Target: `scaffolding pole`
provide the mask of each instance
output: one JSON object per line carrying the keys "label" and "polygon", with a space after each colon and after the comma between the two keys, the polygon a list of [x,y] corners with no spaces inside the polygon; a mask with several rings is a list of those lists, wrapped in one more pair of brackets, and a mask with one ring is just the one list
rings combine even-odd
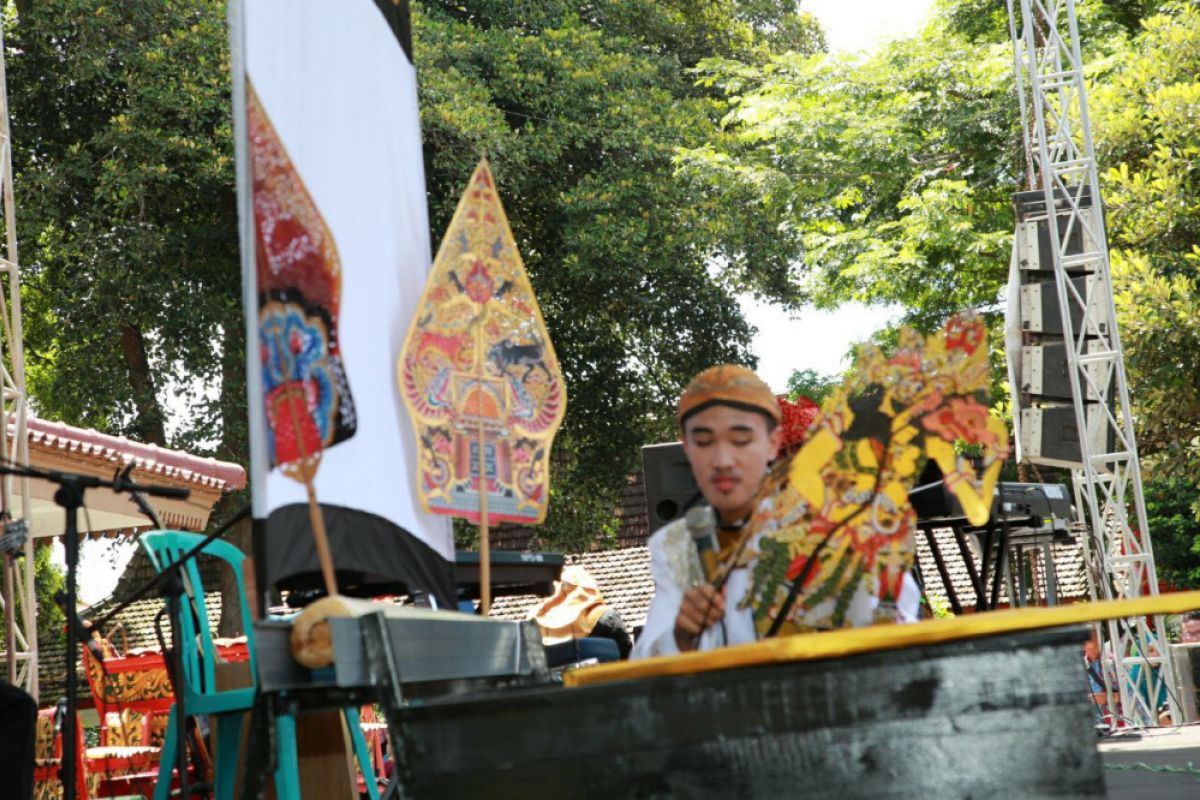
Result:
{"label": "scaffolding pole", "polygon": [[[0,338],[0,420],[4,436],[0,438],[0,457],[7,463],[28,467],[27,404],[23,356],[23,336],[12,164],[12,143],[9,118],[3,35],[0,29],[0,184],[3,194],[3,215],[6,234],[5,258],[0,258]],[[7,680],[38,698],[37,612],[34,579],[34,545],[31,533],[24,542],[22,558],[3,557],[5,594],[13,607],[0,600],[5,615],[4,654]],[[29,478],[6,475],[0,481],[0,508],[12,519],[28,514],[31,507]],[[21,501],[14,507],[14,497]]]}
{"label": "scaffolding pole", "polygon": [[[1077,508],[1088,529],[1084,541],[1091,599],[1126,599],[1159,594],[1145,507],[1130,400],[1113,299],[1106,234],[1090,122],[1074,0],[1007,0],[1018,96],[1024,129],[1030,188],[1043,192],[1058,300],[1079,448],[1071,466]],[[1104,677],[1120,699],[1110,702],[1111,717],[1138,726],[1159,725],[1159,704],[1166,703],[1176,724],[1182,719],[1173,692],[1172,666],[1166,652],[1162,617],[1113,620],[1099,626]]]}

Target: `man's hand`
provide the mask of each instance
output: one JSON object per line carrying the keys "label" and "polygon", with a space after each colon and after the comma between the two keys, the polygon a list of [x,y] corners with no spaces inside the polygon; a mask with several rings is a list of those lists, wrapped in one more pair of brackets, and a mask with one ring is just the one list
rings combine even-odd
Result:
{"label": "man's hand", "polygon": [[719,592],[711,585],[703,584],[690,589],[684,594],[675,623],[674,632],[676,643],[680,651],[696,650],[700,635],[703,631],[724,617],[724,591]]}

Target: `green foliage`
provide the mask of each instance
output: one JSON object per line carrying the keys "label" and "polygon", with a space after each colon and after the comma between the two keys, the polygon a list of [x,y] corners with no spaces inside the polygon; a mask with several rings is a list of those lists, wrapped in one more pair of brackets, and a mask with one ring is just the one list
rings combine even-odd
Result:
{"label": "green foliage", "polygon": [[[919,36],[891,43],[865,59],[784,53],[761,65],[715,57],[699,64],[700,85],[722,92],[727,102],[722,136],[678,155],[679,173],[709,198],[725,259],[736,268],[756,267],[745,288],[831,308],[849,300],[903,305],[909,321],[927,330],[959,308],[996,306],[1006,279],[1012,227],[1011,193],[1024,188],[1026,167],[1014,82],[1006,6],[982,0],[943,0],[938,15]],[[1144,15],[1162,3],[1091,0],[1079,3],[1081,30],[1097,79],[1120,67]],[[1148,32],[1163,27],[1175,31],[1183,11],[1175,9],[1169,23],[1146,19]],[[1146,107],[1145,98],[1128,98],[1118,107],[1134,117]],[[1183,115],[1190,104],[1178,92],[1162,104]],[[1168,75],[1193,76],[1182,62],[1157,64]]]}
{"label": "green foliage", "polygon": [[[1081,38],[1087,46],[1116,32],[1137,33],[1142,19],[1150,16],[1167,3],[1162,0],[1077,0],[1076,5],[1080,23]],[[1009,38],[1007,3],[990,0],[941,0],[938,5],[940,15],[952,29],[974,41],[1000,41]],[[1020,2],[1014,0],[1013,4],[1019,13]]]}
{"label": "green foliage", "polygon": [[1195,482],[1179,478],[1159,478],[1145,482],[1144,489],[1149,528],[1152,534],[1157,574],[1160,581],[1180,590],[1200,588],[1200,524],[1197,520],[1200,509],[1200,489]]}
{"label": "green foliage", "polygon": [[[39,641],[57,640],[64,637],[65,617],[54,599],[54,595],[65,588],[65,576],[51,561],[52,549],[48,540],[34,545],[34,589],[36,600],[36,627]],[[5,629],[5,611],[0,608],[0,641]],[[19,621],[23,613],[21,599],[16,597]],[[24,570],[24,563],[18,559],[18,569]]]}
{"label": "green foliage", "polygon": [[842,382],[839,377],[822,375],[811,369],[799,369],[793,371],[787,381],[787,395],[790,400],[795,401],[801,396],[805,396],[819,405],[823,404],[824,399]]}
{"label": "green foliage", "polygon": [[733,294],[739,284],[713,268],[715,227],[707,199],[673,174],[676,147],[701,147],[716,120],[717,106],[709,90],[696,86],[688,69],[706,56],[736,56],[754,64],[766,60],[789,24],[812,35],[799,37],[809,48],[821,44],[814,25],[795,13],[794,3],[612,0],[584,5],[575,2],[475,3],[467,11],[455,3],[414,2],[414,56],[418,68],[432,228],[443,230],[477,158],[486,152],[567,379],[569,398],[565,422],[556,444],[555,489],[544,534],[544,545],[576,550],[612,538],[617,497],[627,474],[636,468],[640,445],[672,437],[671,408],[687,380],[702,368],[721,361],[750,363],[750,333]]}
{"label": "green foliage", "polygon": [[1006,43],[975,44],[941,24],[933,24],[919,38],[893,43],[867,59],[783,54],[762,67],[716,58],[703,63],[698,74],[703,85],[724,91],[729,101],[723,136],[714,143],[684,151],[677,160],[681,175],[706,194],[722,221],[724,256],[737,267],[768,263],[771,283],[747,279],[748,287],[829,308],[849,300],[904,305],[911,319],[927,329],[955,309],[993,304],[1006,278],[1011,216],[1009,197],[1021,167],[1018,112],[1011,98],[1011,50]]}
{"label": "green foliage", "polygon": [[222,385],[222,379],[240,369],[242,346],[223,347],[222,334],[241,342],[240,285],[229,105],[229,78],[224,3],[217,0],[129,0],[116,4],[92,0],[39,0],[5,31],[23,275],[26,355],[29,387],[40,412],[71,422],[162,443],[168,381],[196,380],[226,390],[218,401],[198,404],[174,445],[187,447],[244,425],[244,384]]}
{"label": "green foliage", "polygon": [[55,594],[66,589],[65,575],[52,562],[52,548],[48,542],[34,545],[34,582],[37,601],[37,627],[39,637],[51,638],[63,635],[65,620],[63,613],[54,600]]}
{"label": "green foliage", "polygon": [[1108,168],[1102,175],[1112,253],[1113,283],[1142,453],[1148,456],[1153,473],[1164,478],[1179,476],[1200,484],[1200,371],[1196,367],[1200,344],[1200,133],[1196,120],[1200,94],[1200,10],[1194,4],[1168,4],[1164,13],[1144,20],[1144,31],[1132,41],[1108,79],[1093,94],[1098,157]]}

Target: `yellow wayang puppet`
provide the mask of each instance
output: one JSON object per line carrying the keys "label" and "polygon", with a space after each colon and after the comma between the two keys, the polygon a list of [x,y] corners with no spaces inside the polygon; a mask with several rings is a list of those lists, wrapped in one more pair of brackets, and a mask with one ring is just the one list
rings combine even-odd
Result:
{"label": "yellow wayang puppet", "polygon": [[[826,399],[798,452],[770,478],[746,533],[747,548],[738,561],[752,566],[751,586],[745,601],[752,609],[760,637],[896,621],[901,595],[914,558],[913,532],[916,520],[907,496],[926,459],[934,458],[972,525],[987,521],[999,472],[1010,448],[1005,423],[988,412],[989,373],[985,326],[978,316],[957,316],[928,340],[912,330],[901,331],[898,349],[889,355],[871,344],[860,348],[857,373]],[[955,443],[965,444],[982,466],[977,470]]]}

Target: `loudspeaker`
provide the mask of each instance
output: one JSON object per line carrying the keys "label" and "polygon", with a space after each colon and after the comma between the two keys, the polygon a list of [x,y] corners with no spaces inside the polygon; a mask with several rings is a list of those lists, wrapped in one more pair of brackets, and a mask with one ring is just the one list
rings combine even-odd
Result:
{"label": "loudspeaker", "polygon": [[[1027,282],[1026,276],[1036,281],[1036,274],[1053,279],[1054,255],[1044,194],[1041,190],[1014,193],[1013,200],[1017,218],[1016,241],[1019,266],[1023,273],[1022,283]],[[1071,191],[1071,198],[1077,197],[1081,216],[1087,220],[1088,230],[1079,224],[1071,222],[1071,212],[1068,195],[1060,189],[1054,190],[1055,216],[1060,242],[1065,244],[1066,258],[1070,260],[1066,270],[1073,275],[1087,274],[1095,271],[1097,263],[1094,255],[1099,249],[1090,232],[1098,230],[1099,215],[1092,202],[1089,188],[1085,185]]]}
{"label": "loudspeaker", "polygon": [[700,493],[681,442],[643,446],[642,451],[644,486],[649,528],[651,532],[683,515],[688,507],[697,499]]}
{"label": "loudspeaker", "polygon": [[[1023,408],[1020,412],[1020,430],[1023,452],[1027,459],[1035,463],[1067,469],[1078,469],[1082,464],[1077,423],[1073,405],[1057,404],[1048,404],[1031,408]],[[1089,404],[1086,408],[1088,446],[1091,453],[1112,452],[1115,446],[1115,433],[1103,409],[1098,404]]]}
{"label": "loudspeaker", "polygon": [[[1015,413],[1019,421],[1022,458],[1027,462],[1071,469],[1082,468],[1085,458],[1114,452],[1116,433],[1100,403],[1115,404],[1115,366],[1108,337],[1113,333],[1108,289],[1102,278],[1103,242],[1093,240],[1102,231],[1100,211],[1086,185],[1054,190],[1049,206],[1042,190],[1016,193],[1012,198],[1018,219],[1014,244],[1016,267],[1011,278],[1020,285],[1010,288],[1008,315],[1010,322],[1007,344],[1013,369]],[[1051,240],[1051,224],[1056,226],[1063,251],[1059,260],[1067,278],[1069,320],[1076,340],[1083,338],[1083,352],[1074,357],[1076,341],[1066,341],[1055,267],[1056,255]],[[1085,404],[1086,430],[1081,433],[1075,419],[1069,362],[1073,361],[1087,374],[1080,376],[1081,399]],[[1081,450],[1081,437],[1086,443],[1087,456]],[[1107,463],[1093,464],[1102,470],[1109,469]]]}
{"label": "loudspeaker", "polygon": [[[1056,281],[1048,280],[1028,283],[1020,287],[1020,317],[1022,330],[1031,333],[1062,337],[1064,331]],[[1102,303],[1108,293],[1100,276],[1095,274],[1072,278],[1070,282],[1075,292],[1086,299],[1089,309],[1089,316],[1095,321],[1103,316]],[[1081,333],[1091,336],[1093,331],[1080,331],[1083,321],[1083,311],[1077,303],[1072,302],[1069,306],[1072,329],[1077,336]],[[1098,322],[1100,333],[1107,335],[1107,323]]]}
{"label": "loudspeaker", "polygon": [[[1033,402],[1071,402],[1073,396],[1071,387],[1067,348],[1072,346],[1060,340],[1037,345],[1027,345],[1022,348],[1021,394],[1030,396]],[[1111,398],[1113,394],[1113,376],[1105,363],[1093,363],[1085,368],[1095,384],[1107,383],[1105,394]],[[1098,398],[1096,391],[1086,381],[1080,380],[1080,387],[1088,403],[1095,402]],[[1102,347],[1098,339],[1090,339],[1085,342],[1085,356],[1100,352]]]}

